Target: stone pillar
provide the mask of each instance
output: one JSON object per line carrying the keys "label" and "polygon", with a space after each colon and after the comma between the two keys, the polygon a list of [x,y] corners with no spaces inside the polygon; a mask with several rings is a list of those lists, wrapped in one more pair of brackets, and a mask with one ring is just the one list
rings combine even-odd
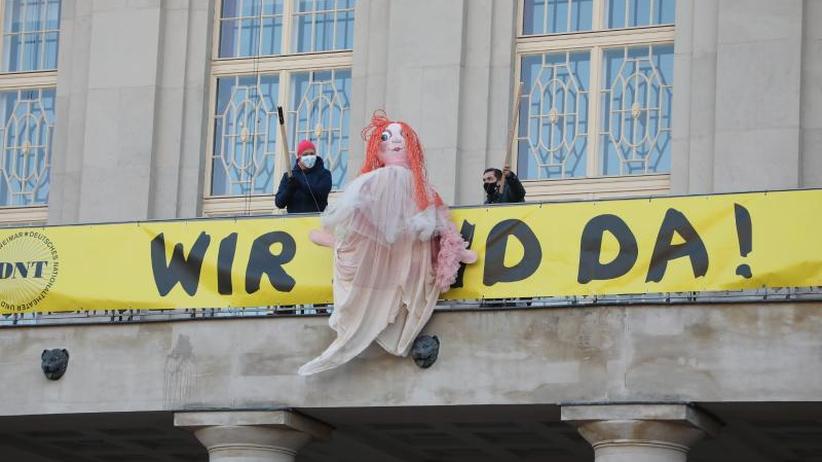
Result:
{"label": "stone pillar", "polygon": [[818,185],[822,178],[817,172],[822,163],[815,154],[822,145],[822,91],[814,83],[822,73],[822,61],[819,57],[819,38],[822,33],[822,11],[817,2],[754,0],[681,0],[677,2],[676,19],[673,133],[671,187],[674,194],[705,193],[771,189],[785,189]]}
{"label": "stone pillar", "polygon": [[215,0],[146,1],[141,2],[64,0],[62,4],[58,76],[56,94],[56,118],[49,199],[49,223],[56,224],[162,218],[191,217],[198,215],[206,147],[209,58]]}
{"label": "stone pillar", "polygon": [[562,420],[575,425],[580,433],[594,448],[596,462],[686,462],[689,448],[706,434],[713,435],[718,431],[719,425],[713,418],[689,406],[682,404],[633,404],[631,405],[583,405],[563,406],[561,412]]}
{"label": "stone pillar", "polygon": [[331,429],[324,424],[288,411],[230,411],[228,412],[186,412],[176,413],[174,419],[175,426],[191,430],[200,442],[208,449],[210,462],[286,462],[294,460],[298,450],[313,438],[328,439]]}

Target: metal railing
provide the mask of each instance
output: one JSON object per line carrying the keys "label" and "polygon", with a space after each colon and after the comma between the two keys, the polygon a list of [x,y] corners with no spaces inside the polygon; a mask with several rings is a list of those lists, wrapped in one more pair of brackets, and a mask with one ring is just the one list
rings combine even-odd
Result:
{"label": "metal railing", "polygon": [[[764,288],[753,290],[710,292],[689,292],[590,296],[544,297],[529,298],[440,301],[435,310],[467,311],[482,310],[591,307],[602,306],[705,304],[736,303],[769,303],[822,301],[822,286],[816,287],[782,288]],[[202,308],[139,310],[97,310],[64,312],[24,313],[0,315],[0,328],[9,327],[78,324],[101,324],[146,322],[190,321],[197,320],[242,318],[262,318],[304,316],[325,316],[333,312],[333,305],[292,305],[288,306],[269,306],[238,308]]]}

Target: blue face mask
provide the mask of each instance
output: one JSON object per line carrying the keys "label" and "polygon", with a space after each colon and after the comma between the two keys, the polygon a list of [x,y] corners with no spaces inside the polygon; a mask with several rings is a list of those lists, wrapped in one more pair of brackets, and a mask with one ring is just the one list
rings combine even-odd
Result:
{"label": "blue face mask", "polygon": [[308,169],[312,168],[315,164],[317,159],[317,155],[303,155],[300,159],[301,163]]}

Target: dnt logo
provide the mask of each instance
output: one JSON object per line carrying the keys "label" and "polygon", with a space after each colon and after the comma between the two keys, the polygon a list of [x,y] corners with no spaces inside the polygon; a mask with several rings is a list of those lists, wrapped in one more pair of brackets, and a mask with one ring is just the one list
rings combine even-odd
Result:
{"label": "dnt logo", "polygon": [[36,231],[17,231],[0,240],[0,311],[7,312],[21,312],[33,309],[45,298],[56,281],[59,269],[58,252],[51,240],[43,233]]}

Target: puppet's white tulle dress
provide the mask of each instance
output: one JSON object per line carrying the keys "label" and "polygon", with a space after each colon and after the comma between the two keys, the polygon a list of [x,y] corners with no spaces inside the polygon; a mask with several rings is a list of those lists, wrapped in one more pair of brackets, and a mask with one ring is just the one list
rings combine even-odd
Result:
{"label": "puppet's white tulle dress", "polygon": [[322,219],[324,227],[335,234],[333,295],[335,308],[328,324],[338,333],[336,339],[316,358],[302,366],[298,371],[300,375],[310,375],[336,367],[350,360],[363,351],[375,340],[387,351],[395,355],[406,356],[414,340],[431,316],[439,295],[453,280],[459,267],[459,256],[465,245],[448,218],[447,207],[432,207],[420,212],[414,200],[414,185],[411,171],[401,166],[386,166],[361,175],[351,182],[337,201],[329,207]]}

